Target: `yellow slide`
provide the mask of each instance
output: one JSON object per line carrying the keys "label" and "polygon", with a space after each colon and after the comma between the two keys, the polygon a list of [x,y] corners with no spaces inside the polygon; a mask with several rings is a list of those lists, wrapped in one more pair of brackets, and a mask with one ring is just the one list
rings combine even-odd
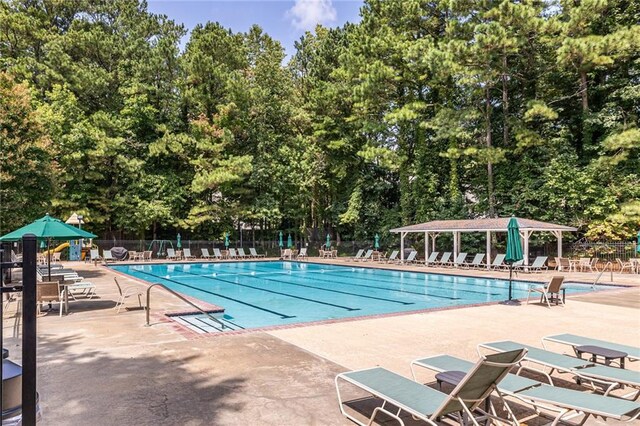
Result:
{"label": "yellow slide", "polygon": [[[69,247],[70,246],[69,242],[65,242],[50,250],[51,253],[59,252]],[[44,255],[48,255],[49,254],[48,251],[44,250],[43,253]]]}

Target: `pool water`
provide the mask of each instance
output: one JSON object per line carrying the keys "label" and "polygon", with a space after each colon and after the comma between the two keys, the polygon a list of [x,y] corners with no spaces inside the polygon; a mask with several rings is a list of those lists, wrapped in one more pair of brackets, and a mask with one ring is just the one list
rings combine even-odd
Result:
{"label": "pool water", "polygon": [[[224,308],[224,318],[239,328],[252,328],[381,314],[416,311],[432,308],[443,308],[507,300],[509,284],[507,280],[345,266],[284,261],[286,262],[260,262],[184,263],[111,266],[116,270],[149,282],[159,282],[178,292]],[[513,281],[513,299],[526,297],[530,282]],[[565,283],[567,294],[592,291],[591,285]]]}

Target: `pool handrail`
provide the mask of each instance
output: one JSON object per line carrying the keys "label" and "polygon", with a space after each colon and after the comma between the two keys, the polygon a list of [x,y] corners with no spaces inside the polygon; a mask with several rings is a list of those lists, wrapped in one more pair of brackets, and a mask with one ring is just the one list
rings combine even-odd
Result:
{"label": "pool handrail", "polygon": [[227,328],[231,328],[223,323],[218,319],[213,316],[208,312],[199,307],[181,295],[177,292],[169,288],[165,285],[161,283],[156,282],[151,284],[147,289],[147,305],[145,309],[146,313],[146,326],[150,326],[150,293],[152,288],[158,286],[164,289],[169,293],[174,295],[184,302],[191,306],[197,310],[201,313],[207,316],[222,327],[222,329]]}

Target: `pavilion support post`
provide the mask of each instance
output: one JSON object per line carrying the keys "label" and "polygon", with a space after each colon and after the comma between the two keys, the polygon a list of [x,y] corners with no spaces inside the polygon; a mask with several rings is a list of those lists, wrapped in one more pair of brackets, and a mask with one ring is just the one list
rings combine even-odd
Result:
{"label": "pavilion support post", "polygon": [[425,265],[428,266],[429,250],[429,233],[427,232],[425,232],[425,239],[424,243],[425,251]]}
{"label": "pavilion support post", "polygon": [[434,233],[431,235],[432,243],[432,251],[435,251],[436,249],[436,238],[438,237],[439,233]]}
{"label": "pavilion support post", "polygon": [[532,232],[528,230],[524,230],[521,234],[523,238],[524,244],[523,251],[524,261],[524,265],[528,265],[529,263],[529,238]]}
{"label": "pavilion support post", "polygon": [[490,270],[491,260],[491,231],[486,231],[486,268]]}
{"label": "pavilion support post", "polygon": [[453,234],[453,258],[455,259],[457,256],[459,248],[458,247],[458,232],[454,231]]}
{"label": "pavilion support post", "polygon": [[556,231],[557,243],[557,249],[558,257],[562,257],[562,231]]}
{"label": "pavilion support post", "polygon": [[404,239],[407,233],[405,232],[401,232],[400,250],[401,258],[401,263],[405,264],[404,263]]}

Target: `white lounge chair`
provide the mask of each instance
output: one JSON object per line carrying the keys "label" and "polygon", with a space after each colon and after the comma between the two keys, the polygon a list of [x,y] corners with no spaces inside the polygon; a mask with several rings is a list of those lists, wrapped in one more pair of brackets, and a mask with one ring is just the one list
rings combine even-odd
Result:
{"label": "white lounge chair", "polygon": [[514,268],[527,272],[541,272],[548,269],[545,264],[548,258],[547,256],[538,256],[531,265],[520,265]]}
{"label": "white lounge chair", "polygon": [[416,257],[418,253],[416,250],[410,252],[406,259],[404,259],[404,263],[415,263],[416,261]]}
{"label": "white lounge chair", "polygon": [[102,258],[99,254],[99,250],[97,249],[90,249],[90,255],[89,260],[90,262],[97,261],[95,262],[102,260]]}
{"label": "white lounge chair", "polygon": [[354,257],[346,259],[347,260],[357,261],[361,259],[363,255],[364,251],[364,249],[359,249]]}
{"label": "white lounge chair", "polygon": [[209,252],[207,248],[201,248],[201,258],[204,259],[211,259],[212,257]]}
{"label": "white lounge chair", "polygon": [[490,269],[494,269],[494,270],[498,269],[502,269],[505,267],[504,260],[506,256],[505,254],[497,254],[490,266]]}
{"label": "white lounge chair", "polygon": [[105,263],[114,262],[116,262],[116,259],[112,256],[111,251],[112,250],[103,250],[103,255],[102,257]]}
{"label": "white lounge chair", "polygon": [[189,248],[184,248],[183,251],[183,259],[187,260],[191,259],[195,259],[196,257],[192,255]]}
{"label": "white lounge chair", "polygon": [[213,253],[214,251],[213,257],[219,260],[223,259],[223,257],[219,248],[213,248]]}
{"label": "white lounge chair", "polygon": [[301,248],[299,253],[298,254],[296,258],[300,260],[304,260],[307,259],[307,249],[308,248],[305,247]]}
{"label": "white lounge chair", "polygon": [[438,261],[436,260],[439,254],[439,252],[434,252],[436,251],[432,252],[431,252],[426,262],[427,266],[428,265],[432,263],[436,263]]}
{"label": "white lounge chair", "polygon": [[239,248],[238,247],[237,252],[238,257],[243,258],[247,258],[250,256],[245,253],[243,248]]}
{"label": "white lounge chair", "polygon": [[265,254],[258,254],[255,248],[251,248],[249,249],[251,257],[255,258],[264,257],[265,257]]}
{"label": "white lounge chair", "polygon": [[467,253],[463,252],[461,253],[459,253],[457,257],[455,259],[452,265],[454,267],[459,267],[464,266],[467,255]]}
{"label": "white lounge chair", "polygon": [[480,253],[475,255],[473,260],[469,263],[465,263],[462,265],[468,269],[471,268],[479,267],[483,266],[483,262],[485,255],[484,253]]}
{"label": "white lounge chair", "polygon": [[540,293],[541,297],[541,302],[543,301],[547,303],[548,307],[551,308],[551,302],[554,298],[554,294],[555,296],[556,304],[561,303],[564,307],[564,302],[560,294],[564,278],[563,276],[554,276],[547,284],[543,286],[535,285],[530,285],[528,290],[527,303],[528,305],[531,292],[535,292]]}
{"label": "white lounge chair", "polygon": [[114,281],[118,289],[119,297],[114,308],[118,314],[124,305],[127,298],[134,296],[137,296],[140,308],[142,308],[141,297],[142,299],[142,294],[137,288],[133,287],[128,287],[123,290],[119,284],[117,279],[118,278],[114,277]]}
{"label": "white lounge chair", "polygon": [[365,255],[358,259],[354,259],[354,260],[359,261],[370,261],[372,258],[373,251],[374,250],[370,249],[365,253]]}
{"label": "white lounge chair", "polygon": [[398,250],[394,250],[389,257],[385,259],[383,258],[382,257],[381,261],[386,261],[384,262],[389,263],[396,262],[399,252]]}
{"label": "white lounge chair", "polygon": [[229,259],[233,259],[237,260],[238,258],[238,256],[236,250],[233,248],[229,248],[228,251],[228,255]]}
{"label": "white lounge chair", "polygon": [[167,248],[166,251],[166,259],[169,260],[177,260],[177,257],[174,249],[172,248]]}
{"label": "white lounge chair", "polygon": [[286,259],[291,260],[293,255],[291,249],[284,249],[283,251],[282,249],[281,257],[282,259]]}

